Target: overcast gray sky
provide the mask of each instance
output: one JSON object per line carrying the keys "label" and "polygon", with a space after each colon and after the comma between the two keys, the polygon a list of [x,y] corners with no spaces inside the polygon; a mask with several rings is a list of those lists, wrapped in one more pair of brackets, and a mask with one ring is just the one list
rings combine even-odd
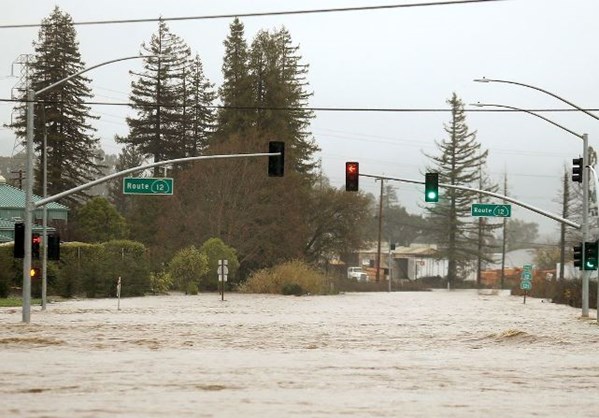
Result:
{"label": "overcast gray sky", "polygon": [[[598,0],[508,0],[486,3],[350,12],[242,18],[249,43],[258,30],[286,26],[310,69],[308,77],[313,95],[310,105],[317,107],[434,109],[447,108],[446,101],[454,91],[466,103],[497,103],[524,108],[567,108],[563,103],[533,90],[502,84],[479,84],[471,80],[482,77],[506,79],[534,85],[553,92],[585,108],[599,108],[599,51]],[[443,124],[449,120],[449,112],[318,112],[311,128],[321,150],[322,168],[334,185],[342,186],[345,160],[359,160],[362,173],[421,179],[427,163],[423,153],[437,153],[434,141],[444,139]],[[529,114],[467,113],[467,122],[484,148],[489,149],[489,168],[492,178],[501,183],[506,172],[512,196],[543,209],[558,213],[560,205],[555,202],[563,170],[583,149],[579,139]],[[271,0],[157,1],[3,0],[0,25],[39,23],[57,5],[78,21],[212,15],[416,3],[423,1],[309,0],[283,2]],[[157,22],[128,24],[77,26],[81,54],[86,65],[140,53],[140,45],[156,31]],[[167,22],[172,31],[183,38],[202,58],[207,76],[218,85],[222,82],[221,67],[225,40],[232,18]],[[37,38],[38,28],[0,29],[0,98],[9,98],[16,79],[10,77],[12,65],[19,55],[33,52],[32,41]],[[96,101],[127,102],[131,78],[127,72],[142,65],[131,60],[89,72]],[[92,109],[102,118],[95,123],[105,151],[116,155],[120,148],[113,142],[114,134],[127,134],[127,108],[102,106]],[[594,148],[599,138],[599,122],[584,114],[556,112],[544,115],[578,133],[587,133]],[[396,183],[400,202],[414,213],[424,204],[422,186]],[[557,223],[515,207],[512,217],[540,224],[543,234],[557,231]],[[11,131],[0,127],[0,155],[12,155],[15,139]],[[0,123],[9,123],[12,105],[0,102]],[[374,181],[361,179],[361,188],[376,193]]]}

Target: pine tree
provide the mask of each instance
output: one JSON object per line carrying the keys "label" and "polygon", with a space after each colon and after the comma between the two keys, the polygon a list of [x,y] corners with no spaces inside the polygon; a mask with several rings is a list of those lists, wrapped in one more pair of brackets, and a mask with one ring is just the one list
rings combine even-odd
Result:
{"label": "pine tree", "polygon": [[[482,272],[484,264],[493,263],[495,262],[493,255],[498,246],[495,244],[494,231],[502,227],[504,223],[493,223],[489,218],[483,217],[479,217],[476,221],[477,225],[477,229],[475,233],[476,237],[476,247],[474,253],[476,256],[476,277],[477,285],[481,285]],[[493,182],[482,167],[477,188],[483,190],[495,193],[499,190],[499,186]],[[488,195],[479,193],[477,203],[489,203],[491,199]]]}
{"label": "pine tree", "polygon": [[[471,220],[470,213],[471,204],[478,197],[476,192],[448,188],[441,191],[439,203],[425,207],[428,212],[435,237],[440,248],[440,256],[448,259],[448,284],[454,283],[459,274],[465,274],[469,268],[472,260],[476,258],[472,250],[476,245],[476,236],[477,224]],[[449,138],[436,143],[440,151],[440,155],[436,156],[426,155],[433,161],[433,167],[430,171],[438,171],[440,183],[472,187],[477,187],[481,174],[481,169],[485,166],[488,150],[482,152],[476,138],[476,133],[469,131],[466,121],[463,102],[454,94],[447,102],[451,108],[451,121],[443,127]]]}
{"label": "pine tree", "polygon": [[[144,60],[145,65],[143,73],[131,72],[138,78],[131,83],[132,89],[130,97],[132,107],[138,114],[134,117],[127,118],[129,133],[128,137],[121,138],[121,142],[134,145],[139,151],[148,157],[152,157],[155,162],[186,156],[186,137],[181,135],[181,122],[184,105],[184,101],[180,94],[181,89],[190,60],[191,51],[181,38],[172,33],[164,22],[160,21],[157,33],[152,36],[149,44],[142,43],[142,52],[146,55],[153,55]],[[156,167],[153,172],[158,175],[160,168]]]}
{"label": "pine tree", "polygon": [[183,81],[182,91],[182,95],[185,99],[182,115],[180,122],[182,129],[182,134],[185,138],[186,152],[186,156],[197,156],[202,154],[208,147],[215,128],[215,123],[216,117],[213,106],[216,96],[214,89],[214,85],[208,81],[204,73],[201,58],[197,55],[190,63],[189,68]]}
{"label": "pine tree", "polygon": [[[124,195],[122,190],[123,180],[122,178],[118,178],[108,183],[109,196],[109,200],[121,214],[126,215],[130,214],[132,210],[134,199],[133,197]],[[135,146],[129,144],[123,148],[117,158],[115,165],[115,172],[119,172],[124,170],[142,165],[144,162],[144,157]],[[115,139],[119,142],[119,136]],[[130,176],[134,176],[133,172]]]}
{"label": "pine tree", "polygon": [[226,140],[231,134],[241,134],[251,127],[254,119],[254,110],[251,109],[254,104],[249,73],[249,53],[247,43],[244,37],[244,24],[236,17],[230,26],[230,33],[224,42],[225,50],[222,68],[224,80],[219,90],[219,94],[222,106],[218,114],[218,120],[217,135],[219,139]]}
{"label": "pine tree", "polygon": [[[47,136],[48,195],[53,195],[91,181],[101,174],[101,165],[99,161],[99,139],[94,136],[95,129],[87,121],[98,118],[91,115],[89,106],[84,103],[93,97],[89,84],[91,80],[84,76],[80,75],[36,97],[38,103],[35,107],[34,121],[34,139],[35,151],[38,157],[34,188],[35,193],[41,194],[43,173],[41,167],[44,131]],[[30,88],[35,92],[84,69],[85,65],[81,58],[77,36],[71,16],[56,6],[50,16],[42,20],[42,25],[38,35],[38,40],[34,42],[35,56],[32,66]],[[25,111],[21,113],[12,127],[18,136],[25,139],[26,133]],[[65,198],[68,205],[78,205],[88,194],[83,191]]]}
{"label": "pine tree", "polygon": [[306,91],[307,84],[306,80],[307,66],[300,64],[302,58],[298,54],[299,48],[293,45],[289,32],[284,27],[275,32],[261,31],[257,34],[252,44],[250,59],[250,72],[253,93],[257,110],[255,125],[260,133],[264,136],[278,137],[288,143],[287,157],[291,162],[290,166],[301,175],[312,175],[317,164],[313,157],[318,148],[308,130],[313,114],[307,107],[309,98],[312,94]]}

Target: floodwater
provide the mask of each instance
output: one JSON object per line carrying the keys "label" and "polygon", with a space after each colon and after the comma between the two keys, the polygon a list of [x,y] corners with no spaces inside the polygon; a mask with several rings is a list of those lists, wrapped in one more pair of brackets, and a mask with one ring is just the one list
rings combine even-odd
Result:
{"label": "floodwater", "polygon": [[599,329],[594,319],[580,319],[580,310],[528,297],[526,305],[521,298],[504,294],[480,294],[475,291],[440,291],[429,292],[351,293],[333,296],[288,296],[228,294],[224,303],[217,294],[183,295],[123,299],[118,311],[116,299],[80,300],[50,304],[45,312],[34,306],[31,324],[21,324],[21,309],[0,308],[0,417],[503,417],[599,417]]}

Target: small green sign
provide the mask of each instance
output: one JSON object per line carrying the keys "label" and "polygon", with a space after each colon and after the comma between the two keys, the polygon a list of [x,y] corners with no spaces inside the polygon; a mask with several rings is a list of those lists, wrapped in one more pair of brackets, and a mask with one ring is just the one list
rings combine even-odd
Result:
{"label": "small green sign", "polygon": [[525,290],[531,290],[532,288],[532,282],[527,280],[520,282],[520,289]]}
{"label": "small green sign", "polygon": [[511,217],[511,205],[507,204],[501,204],[503,205],[495,204],[472,204],[471,209],[471,216],[476,217]]}
{"label": "small green sign", "polygon": [[123,179],[123,194],[159,195],[173,195],[173,178],[155,178],[133,177],[127,177]]}
{"label": "small green sign", "polygon": [[521,274],[521,280],[524,281],[531,281],[532,279],[532,273],[527,271],[523,271]]}

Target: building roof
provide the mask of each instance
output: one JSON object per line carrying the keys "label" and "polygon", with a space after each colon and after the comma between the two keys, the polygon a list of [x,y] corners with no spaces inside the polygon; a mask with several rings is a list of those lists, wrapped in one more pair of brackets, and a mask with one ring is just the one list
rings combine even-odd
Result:
{"label": "building roof", "polygon": [[[0,208],[7,209],[23,209],[25,205],[25,192],[19,189],[5,183],[0,183]],[[69,211],[68,207],[55,202],[51,202],[46,205],[49,210],[60,210]],[[33,194],[33,202],[40,201],[42,197]]]}

